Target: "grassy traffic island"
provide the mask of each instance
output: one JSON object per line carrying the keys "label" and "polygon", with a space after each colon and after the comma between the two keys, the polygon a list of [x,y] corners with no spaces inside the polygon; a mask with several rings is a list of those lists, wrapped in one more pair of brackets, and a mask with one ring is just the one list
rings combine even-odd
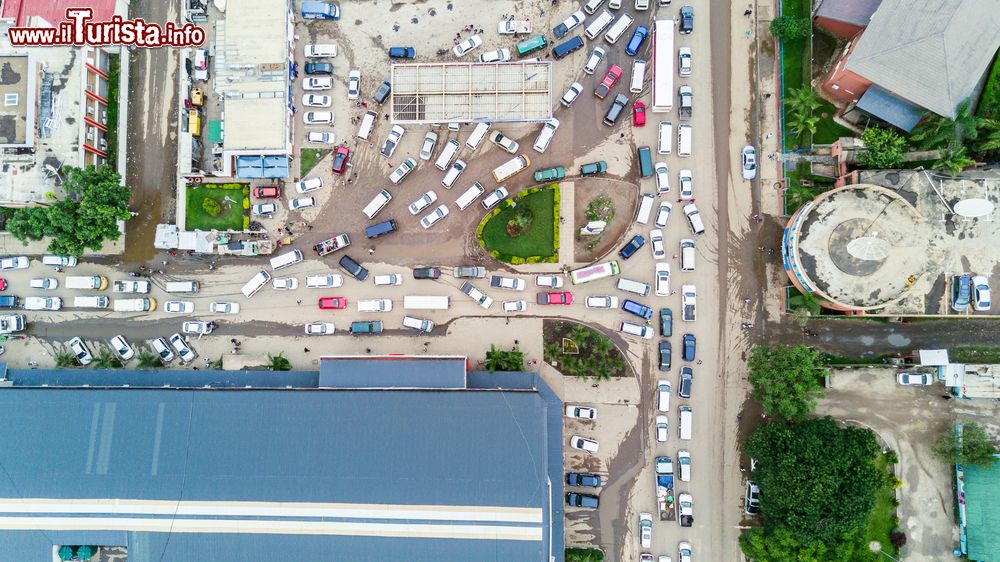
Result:
{"label": "grassy traffic island", "polygon": [[250,202],[248,184],[228,183],[226,184],[204,184],[187,187],[186,216],[186,226],[188,230],[203,230],[238,231],[248,229],[250,220],[249,215]]}
{"label": "grassy traffic island", "polygon": [[545,187],[538,187],[524,190],[511,199],[507,199],[486,215],[477,228],[477,238],[481,246],[490,252],[495,259],[515,265],[530,263],[558,263],[559,188],[557,183]]}
{"label": "grassy traffic island", "polygon": [[591,328],[574,322],[550,320],[544,320],[543,326],[544,360],[566,376],[576,377],[582,380],[590,377],[598,381],[631,375],[624,357],[607,336]]}

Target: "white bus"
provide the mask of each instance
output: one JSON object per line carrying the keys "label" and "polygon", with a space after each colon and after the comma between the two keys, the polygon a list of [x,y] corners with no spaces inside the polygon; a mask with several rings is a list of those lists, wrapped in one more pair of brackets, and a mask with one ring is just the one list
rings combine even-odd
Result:
{"label": "white bus", "polygon": [[517,173],[529,167],[531,164],[530,160],[525,153],[515,157],[494,169],[492,173],[497,183],[501,183],[508,179]]}
{"label": "white bus", "polygon": [[449,296],[404,296],[404,309],[415,310],[445,310],[449,308],[450,300]]}
{"label": "white bus", "polygon": [[652,104],[651,111],[656,112],[667,112],[671,111],[675,93],[673,83],[675,58],[674,45],[674,34],[675,22],[671,20],[655,20],[653,27],[652,72]]}
{"label": "white bus", "polygon": [[574,270],[569,273],[573,284],[580,284],[617,275],[621,272],[617,261],[611,261],[605,263],[595,264]]}

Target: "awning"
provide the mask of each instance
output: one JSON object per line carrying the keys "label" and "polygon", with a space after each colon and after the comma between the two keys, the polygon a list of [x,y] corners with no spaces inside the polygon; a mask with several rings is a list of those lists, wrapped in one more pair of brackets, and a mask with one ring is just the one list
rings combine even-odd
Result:
{"label": "awning", "polygon": [[910,132],[921,119],[921,109],[917,106],[882,89],[873,84],[862,96],[856,104],[857,108],[906,132]]}
{"label": "awning", "polygon": [[949,364],[948,353],[947,349],[939,349],[937,350],[918,350],[918,353],[921,365],[926,366],[943,366]]}
{"label": "awning", "polygon": [[223,121],[219,120],[209,120],[208,125],[208,141],[214,143],[224,143],[224,132]]}
{"label": "awning", "polygon": [[237,159],[237,165],[236,176],[242,178],[284,178],[288,177],[290,165],[289,158],[285,156],[270,155],[268,156],[258,155],[256,156],[239,156]]}

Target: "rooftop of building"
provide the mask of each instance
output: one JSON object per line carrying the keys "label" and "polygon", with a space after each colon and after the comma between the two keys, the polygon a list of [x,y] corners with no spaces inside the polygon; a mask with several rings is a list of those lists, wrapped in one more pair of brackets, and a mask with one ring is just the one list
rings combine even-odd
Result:
{"label": "rooftop of building", "polygon": [[35,91],[34,87],[33,62],[26,54],[8,54],[0,56],[0,94],[5,102],[0,107],[0,146],[26,146],[34,140],[34,134],[28,135],[29,127],[33,128]]}
{"label": "rooftop of building", "polygon": [[814,17],[821,18],[825,18],[861,26],[867,25],[873,14],[880,4],[882,0],[853,0],[849,1],[837,0],[823,0],[816,9],[814,13]]}
{"label": "rooftop of building", "polygon": [[964,468],[964,492],[965,530],[967,538],[967,559],[985,562],[994,562],[1000,559],[1000,533],[996,533],[1000,526],[1000,471],[995,467],[986,467],[971,465]]}

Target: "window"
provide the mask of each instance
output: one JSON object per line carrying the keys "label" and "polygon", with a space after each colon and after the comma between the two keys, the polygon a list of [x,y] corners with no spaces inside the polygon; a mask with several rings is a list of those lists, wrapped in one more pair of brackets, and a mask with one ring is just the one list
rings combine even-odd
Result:
{"label": "window", "polygon": [[6,93],[4,97],[5,106],[14,106],[18,105],[19,101],[19,95],[16,93]]}
{"label": "window", "polygon": [[832,84],[831,87],[834,90],[839,90],[840,88],[841,87],[837,84]]}

